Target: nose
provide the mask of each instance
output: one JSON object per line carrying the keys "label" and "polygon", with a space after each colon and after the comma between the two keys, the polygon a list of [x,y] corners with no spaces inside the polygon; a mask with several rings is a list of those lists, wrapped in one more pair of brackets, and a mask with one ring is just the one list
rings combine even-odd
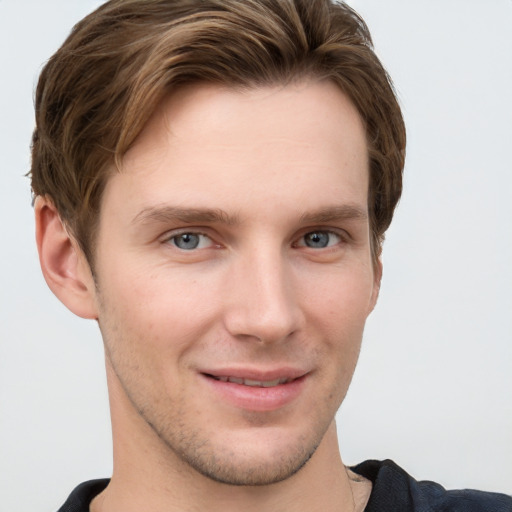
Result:
{"label": "nose", "polygon": [[251,339],[266,343],[273,343],[285,340],[301,328],[303,321],[303,315],[296,292],[293,271],[282,256],[276,250],[274,254],[268,250],[262,249],[253,253],[251,258],[240,258],[231,269],[229,280],[229,284],[226,288],[228,295],[225,302],[226,306],[224,318],[226,328],[231,335],[240,339]]}

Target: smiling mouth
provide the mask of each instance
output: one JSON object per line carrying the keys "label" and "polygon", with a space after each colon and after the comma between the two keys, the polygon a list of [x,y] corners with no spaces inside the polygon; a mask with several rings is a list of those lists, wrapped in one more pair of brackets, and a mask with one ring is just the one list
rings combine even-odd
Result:
{"label": "smiling mouth", "polygon": [[241,385],[252,387],[257,387],[268,388],[275,387],[279,385],[286,384],[295,380],[296,379],[290,378],[280,378],[272,380],[264,381],[243,378],[227,376],[217,376],[206,374],[209,377],[215,380],[223,382],[228,382],[236,384]]}

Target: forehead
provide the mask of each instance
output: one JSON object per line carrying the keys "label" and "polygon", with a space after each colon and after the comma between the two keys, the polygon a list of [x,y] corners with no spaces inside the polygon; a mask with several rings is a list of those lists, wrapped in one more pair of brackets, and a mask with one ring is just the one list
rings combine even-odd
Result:
{"label": "forehead", "polygon": [[243,209],[249,196],[254,196],[282,204],[293,204],[301,194],[322,194],[341,200],[366,202],[368,183],[368,162],[365,130],[357,110],[336,85],[329,81],[304,81],[288,85],[240,90],[208,84],[198,84],[181,88],[162,101],[123,160],[121,171],[111,178],[105,191],[106,200],[118,188],[122,188],[124,200],[139,209],[166,202],[179,202],[181,206],[219,208],[219,202],[229,202],[229,206]]}
{"label": "forehead", "polygon": [[[276,144],[280,138],[293,139],[297,144],[316,142],[321,138],[327,147],[330,140],[337,139],[337,144],[345,142],[366,154],[366,142],[361,149],[359,136],[365,131],[359,115],[352,103],[336,84],[329,80],[321,81],[304,80],[286,85],[239,89],[204,83],[183,86],[164,99],[157,107],[135,142],[135,149],[125,154],[125,161],[136,155],[156,149],[156,135],[161,144],[175,143],[175,150],[183,142],[195,138],[218,143],[223,136],[233,136],[233,130],[238,134],[237,144],[244,138],[250,143],[267,145],[273,137]],[[247,149],[247,144],[242,144],[240,149]],[[171,133],[173,140],[168,137]]]}

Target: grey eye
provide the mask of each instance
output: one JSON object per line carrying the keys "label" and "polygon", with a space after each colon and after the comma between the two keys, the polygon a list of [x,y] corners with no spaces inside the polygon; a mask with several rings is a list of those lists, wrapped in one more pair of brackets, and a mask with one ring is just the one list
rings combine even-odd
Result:
{"label": "grey eye", "polygon": [[183,250],[192,250],[198,248],[201,240],[201,235],[193,233],[182,233],[171,238],[175,246]]}
{"label": "grey eye", "polygon": [[317,232],[313,232],[309,233],[304,236],[304,241],[306,246],[312,248],[324,248],[328,246],[330,241],[330,233],[323,231],[319,231]]}

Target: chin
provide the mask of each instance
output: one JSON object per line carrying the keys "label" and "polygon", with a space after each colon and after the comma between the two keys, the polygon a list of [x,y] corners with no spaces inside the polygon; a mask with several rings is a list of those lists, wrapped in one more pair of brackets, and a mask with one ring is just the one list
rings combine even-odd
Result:
{"label": "chin", "polygon": [[166,427],[159,432],[151,425],[160,440],[163,451],[168,453],[163,457],[171,457],[170,464],[175,465],[178,459],[183,472],[198,473],[212,481],[233,486],[262,486],[274,484],[288,479],[302,470],[314,454],[325,435],[326,430],[322,428],[315,428],[300,432],[293,429],[266,427],[233,429],[222,434],[218,431],[199,429],[193,431],[185,428],[170,429],[167,422]]}
{"label": "chin", "polygon": [[226,450],[222,452],[206,453],[210,450],[198,450],[191,457],[181,453],[182,460],[200,474],[216,482],[228,485],[239,486],[262,486],[274,484],[285,480],[293,476],[303,468],[315,452],[317,446],[312,447],[308,452],[299,446],[294,446],[294,453],[286,453],[282,450],[272,454],[267,454],[263,461],[261,452],[257,455],[249,457],[231,450]]}

